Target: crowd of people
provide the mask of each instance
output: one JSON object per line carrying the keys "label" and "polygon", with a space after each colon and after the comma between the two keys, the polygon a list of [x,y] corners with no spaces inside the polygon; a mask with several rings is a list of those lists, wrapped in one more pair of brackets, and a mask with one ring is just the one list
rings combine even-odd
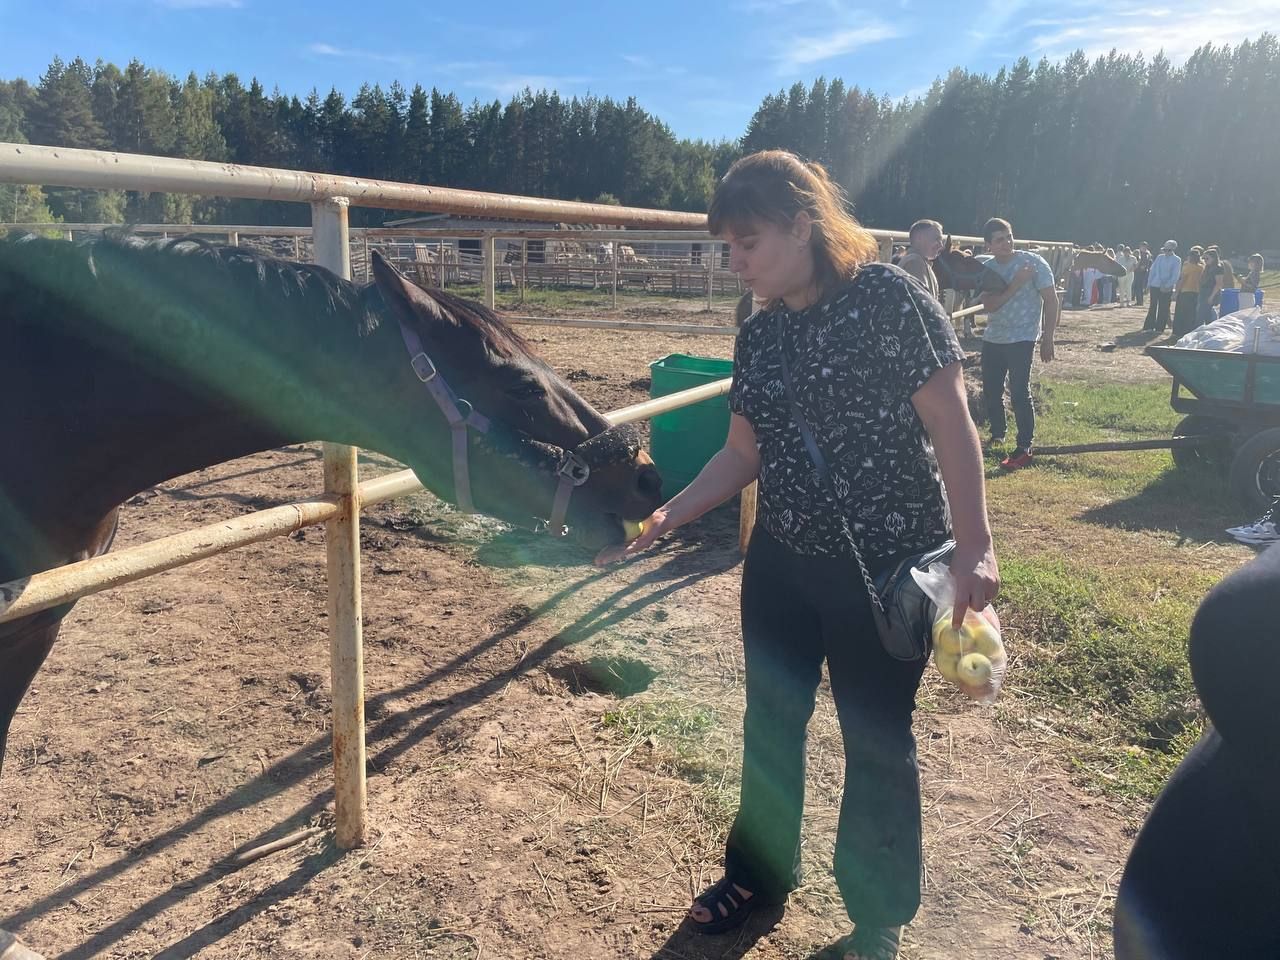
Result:
{"label": "crowd of people", "polygon": [[1145,282],[1150,294],[1150,304],[1143,329],[1149,332],[1161,333],[1171,326],[1173,338],[1179,339],[1197,327],[1217,319],[1218,309],[1224,305],[1224,291],[1235,291],[1238,299],[1231,306],[1251,306],[1261,290],[1264,261],[1262,254],[1255,253],[1247,258],[1247,272],[1239,280],[1230,261],[1222,255],[1216,245],[1190,247],[1184,261],[1178,254],[1179,245],[1175,239],[1165,241],[1160,252],[1148,266]]}

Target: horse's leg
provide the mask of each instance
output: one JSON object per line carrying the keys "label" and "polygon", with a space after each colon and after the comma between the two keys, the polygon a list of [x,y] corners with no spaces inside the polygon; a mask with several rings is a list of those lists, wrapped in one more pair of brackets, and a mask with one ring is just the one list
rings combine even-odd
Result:
{"label": "horse's leg", "polygon": [[19,628],[14,634],[1,641],[0,660],[5,666],[0,672],[0,771],[2,771],[9,730],[14,715],[33,678],[47,657],[59,632],[62,617],[52,618],[38,614],[32,618],[32,622]]}

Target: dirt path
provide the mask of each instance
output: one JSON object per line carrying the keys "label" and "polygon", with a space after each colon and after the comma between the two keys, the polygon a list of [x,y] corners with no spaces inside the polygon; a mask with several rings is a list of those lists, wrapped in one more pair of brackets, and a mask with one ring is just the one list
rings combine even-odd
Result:
{"label": "dirt path", "polygon": [[[599,572],[555,546],[486,521],[456,516],[425,496],[372,509],[362,523],[369,750],[370,844],[344,856],[324,836],[236,871],[222,866],[227,855],[329,816],[328,677],[321,529],[258,545],[80,602],[17,719],[0,790],[0,927],[19,930],[35,947],[61,957],[700,957],[802,958],[845,930],[828,870],[842,762],[833,708],[824,694],[813,724],[806,858],[810,881],[772,931],[694,939],[678,929],[689,896],[712,880],[734,796],[741,705],[735,508],[719,510],[652,555],[626,567]],[[1109,906],[1130,839],[1131,818],[1077,789],[1054,757],[1053,731],[1010,721],[1027,711],[972,707],[930,680],[917,723],[925,790],[927,894],[903,956],[1085,959],[1109,955]],[[120,547],[301,496],[319,487],[317,451],[304,446],[261,454],[171,482],[125,508]],[[647,396],[647,362],[677,350],[728,356],[732,341],[527,328],[526,334],[601,407],[612,408]],[[1066,315],[1061,370],[1092,369],[1098,355],[1117,359],[1117,378],[1146,371],[1137,347],[1099,355],[1099,336],[1136,325],[1121,311]],[[365,473],[391,466],[371,457]]]}

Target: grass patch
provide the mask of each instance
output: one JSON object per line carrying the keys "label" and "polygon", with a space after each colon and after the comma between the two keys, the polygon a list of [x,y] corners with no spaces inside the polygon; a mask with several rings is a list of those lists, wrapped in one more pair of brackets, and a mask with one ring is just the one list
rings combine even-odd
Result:
{"label": "grass patch", "polygon": [[1010,674],[1010,688],[1053,706],[1055,729],[1071,738],[1070,761],[1107,791],[1138,799],[1152,798],[1200,732],[1202,720],[1186,657],[1187,628],[1198,602],[1217,577],[1168,575],[1175,572],[1135,569],[1132,576],[1120,579],[1067,559],[1025,558],[1006,554],[1002,561],[1004,620],[1015,639],[1016,670]]}
{"label": "grass patch", "polygon": [[628,739],[649,740],[656,746],[661,745],[679,759],[692,758],[705,754],[707,739],[717,727],[718,715],[709,707],[676,700],[650,700],[627,705],[604,713],[603,722],[605,727],[620,733]]}
{"label": "grass patch", "polygon": [[1087,383],[1042,381],[1038,390],[1037,441],[1045,445],[1092,442],[1105,439],[1130,440],[1168,436],[1182,416],[1169,406],[1169,387],[1166,383],[1092,385]]}
{"label": "grass patch", "polygon": [[727,829],[735,814],[738,800],[737,761],[730,762],[723,744],[719,742],[724,735],[723,725],[717,712],[708,706],[677,700],[651,699],[625,705],[605,713],[602,722],[604,727],[632,743],[648,742],[656,752],[660,766],[667,766],[673,774],[693,785],[702,821],[717,830]]}
{"label": "grass patch", "polygon": [[[1150,801],[1198,736],[1204,723],[1187,664],[1186,645],[1190,621],[1203,595],[1243,558],[1234,548],[1217,546],[1223,527],[1241,520],[1240,510],[1224,496],[1223,478],[1211,469],[1176,469],[1167,450],[1037,457],[1033,468],[1006,475],[991,466],[988,487],[1003,579],[999,608],[1009,633],[1013,665],[1008,682],[1011,694],[1010,715],[1027,706],[1063,736],[1067,759],[1090,784],[1114,796]],[[1092,384],[1046,381],[1038,388],[1037,442],[1047,445],[1168,437],[1181,417],[1168,406],[1168,388],[1161,384]]]}

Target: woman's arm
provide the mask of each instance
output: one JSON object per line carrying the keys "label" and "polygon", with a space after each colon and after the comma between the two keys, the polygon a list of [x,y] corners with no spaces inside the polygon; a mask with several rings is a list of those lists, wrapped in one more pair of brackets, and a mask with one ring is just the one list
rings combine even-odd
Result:
{"label": "woman's arm", "polygon": [[961,366],[958,361],[947,365],[933,375],[912,397],[913,404],[930,437],[945,484],[957,546],[951,568],[956,584],[956,604],[953,613],[953,626],[960,627],[966,609],[983,610],[999,593],[1000,579],[987,517],[981,451],[977,432],[969,415]]}
{"label": "woman's arm", "polygon": [[724,447],[714,455],[694,480],[678,494],[654,512],[645,522],[642,534],[624,547],[607,548],[596,557],[596,564],[603,564],[630,557],[644,550],[660,537],[682,525],[691,522],[739,492],[757,478],[760,462],[757,440],[753,429],[744,416],[732,414],[727,438]]}

